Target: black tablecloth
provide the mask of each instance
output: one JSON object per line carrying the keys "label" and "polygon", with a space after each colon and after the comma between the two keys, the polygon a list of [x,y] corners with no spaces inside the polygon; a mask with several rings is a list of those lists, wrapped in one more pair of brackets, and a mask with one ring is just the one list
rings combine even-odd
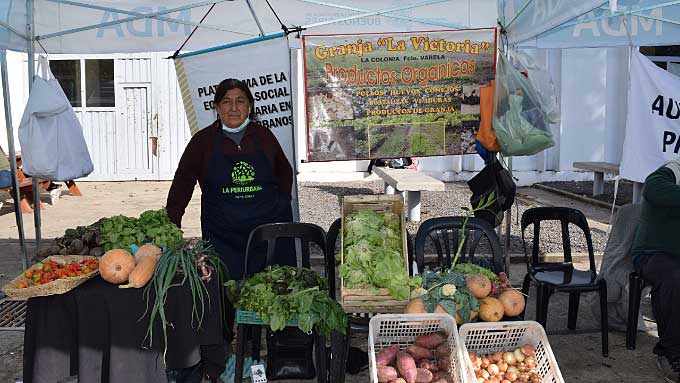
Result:
{"label": "black tablecloth", "polygon": [[152,346],[148,347],[148,340],[144,342],[149,320],[148,314],[143,317],[147,304],[143,289],[120,289],[97,276],[66,294],[33,298],[28,300],[24,344],[24,383],[55,383],[69,376],[78,375],[80,383],[101,382],[115,383],[142,382],[166,382],[165,369],[191,367],[201,360],[200,346],[224,345],[224,330],[222,319],[220,287],[216,278],[207,285],[210,299],[205,301],[205,315],[198,331],[198,323],[191,315],[193,304],[188,285],[171,288],[165,306],[167,318],[172,325],[168,327],[167,367],[163,362],[163,338],[160,322],[156,320]]}

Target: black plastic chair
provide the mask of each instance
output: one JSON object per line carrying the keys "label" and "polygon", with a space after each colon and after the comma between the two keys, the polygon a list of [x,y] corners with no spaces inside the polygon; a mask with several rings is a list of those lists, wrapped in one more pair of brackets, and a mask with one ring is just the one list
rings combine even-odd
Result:
{"label": "black plastic chair", "polygon": [[[309,249],[310,243],[316,244],[324,254],[324,260],[328,259],[327,253],[326,234],[322,228],[313,224],[292,222],[290,223],[275,223],[262,225],[252,230],[249,236],[245,258],[244,276],[249,276],[262,270],[248,270],[248,261],[253,249],[257,243],[266,242],[267,248],[265,266],[273,264],[277,239],[286,238],[295,238],[301,240],[301,267],[310,268],[310,253]],[[235,372],[235,383],[242,382],[243,366],[249,329],[252,335],[252,360],[260,360],[260,352],[261,326],[238,323],[237,328],[237,350]],[[327,382],[328,378],[327,357],[324,337],[317,334],[315,338],[315,353],[316,359],[317,381],[321,383]],[[331,262],[325,262],[325,271],[329,289],[329,296],[335,300],[335,264]]]}
{"label": "black plastic chair", "polygon": [[[437,263],[435,268],[440,270],[450,268],[461,240],[461,231],[465,217],[439,217],[426,220],[419,227],[415,240],[415,258],[419,272],[423,272],[425,267],[429,265],[425,261],[425,246],[428,239],[431,241],[437,254]],[[507,268],[498,236],[491,225],[482,219],[470,218],[467,223],[465,229],[466,237],[462,246],[459,263],[464,262],[474,263],[490,269],[496,273],[503,271],[507,273]],[[483,238],[486,238],[491,253],[489,258],[484,258],[476,252]]]}
{"label": "black plastic chair", "polygon": [[[568,321],[568,328],[574,330],[576,326],[580,294],[588,292],[599,292],[601,314],[602,356],[608,356],[608,335],[607,294],[606,281],[602,279],[598,280],[596,271],[595,260],[590,229],[585,216],[579,210],[565,207],[539,207],[526,210],[522,215],[521,224],[522,237],[526,262],[528,271],[523,282],[523,293],[527,295],[532,281],[536,284],[536,319],[545,329],[550,296],[556,292],[564,292],[569,293]],[[564,258],[563,262],[539,262],[540,225],[544,221],[560,221]],[[589,270],[585,271],[575,269],[572,262],[571,243],[569,228],[570,223],[581,229],[585,237],[589,256]],[[525,230],[529,225],[533,225],[532,255],[530,260],[527,251],[525,236]]]}
{"label": "black plastic chair", "polygon": [[[351,343],[352,333],[368,333],[370,318],[358,316],[348,312],[348,325],[344,355],[344,360],[347,359]],[[329,256],[327,263],[339,264],[340,258],[336,256],[336,249],[337,241],[340,235],[341,227],[341,218],[338,218],[333,222],[329,228],[327,236],[327,253]],[[410,236],[407,231],[407,245],[408,265],[409,275],[413,276],[413,245]],[[341,377],[337,381],[341,383],[344,382],[344,371],[341,371]]]}
{"label": "black plastic chair", "polygon": [[628,313],[626,335],[626,348],[633,351],[636,347],[637,326],[642,293],[644,288],[650,284],[636,272],[631,272],[629,275],[629,296]]}

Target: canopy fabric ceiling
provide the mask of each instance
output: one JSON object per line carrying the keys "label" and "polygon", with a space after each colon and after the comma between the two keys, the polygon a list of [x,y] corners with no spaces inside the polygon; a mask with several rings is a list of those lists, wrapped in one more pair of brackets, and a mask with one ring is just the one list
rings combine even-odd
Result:
{"label": "canopy fabric ceiling", "polygon": [[[62,53],[98,53],[169,52],[177,50],[196,26],[201,24],[184,48],[189,51],[246,40],[263,35],[281,32],[281,26],[269,4],[287,27],[304,26],[307,34],[334,34],[453,29],[476,27],[492,27],[496,25],[496,0],[488,0],[272,0],[268,3],[264,0],[166,0],[162,2],[145,0],[98,0],[82,1],[60,0],[33,0],[35,34],[38,43],[35,52]],[[11,0],[0,3],[0,49],[26,51],[26,0]]]}
{"label": "canopy fabric ceiling", "polygon": [[596,47],[621,46],[627,45],[642,46],[671,45],[680,44],[680,1],[675,0],[528,0],[499,0],[499,21],[505,31],[509,45],[520,47],[553,48]]}

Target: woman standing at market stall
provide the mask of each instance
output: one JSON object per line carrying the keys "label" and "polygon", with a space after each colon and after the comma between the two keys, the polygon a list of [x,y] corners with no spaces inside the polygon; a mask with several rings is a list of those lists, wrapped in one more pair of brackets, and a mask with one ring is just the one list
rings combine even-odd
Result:
{"label": "woman standing at market stall", "polygon": [[[203,237],[212,243],[219,256],[227,267],[231,279],[243,279],[246,245],[250,231],[261,224],[292,221],[291,197],[292,181],[292,169],[273,133],[255,121],[254,98],[246,84],[237,79],[226,79],[219,84],[215,92],[214,105],[218,116],[214,123],[194,135],[188,144],[181,158],[168,195],[166,207],[170,220],[180,227],[183,215],[193,193],[197,181],[201,188],[201,224]],[[296,265],[296,258],[292,246],[277,246],[276,264]],[[259,271],[264,266],[264,256],[249,258],[248,271]],[[229,331],[233,326],[233,312],[226,315]],[[228,341],[234,335],[229,333]],[[210,376],[216,376],[208,370]]]}

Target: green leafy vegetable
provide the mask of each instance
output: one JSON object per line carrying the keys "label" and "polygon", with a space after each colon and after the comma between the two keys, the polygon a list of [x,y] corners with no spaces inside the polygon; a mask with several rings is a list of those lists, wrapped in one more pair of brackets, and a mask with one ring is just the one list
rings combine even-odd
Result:
{"label": "green leafy vegetable", "polygon": [[133,218],[120,215],[112,217],[102,220],[100,225],[101,229],[101,241],[100,245],[107,251],[117,248],[124,249],[130,251],[130,244],[141,245],[147,243],[151,243],[159,247],[171,248],[181,242],[183,234],[181,230],[169,220],[165,208],[157,210],[150,210],[142,213],[139,218]]}
{"label": "green leafy vegetable", "polygon": [[430,271],[426,271],[423,275],[423,288],[427,290],[422,296],[425,308],[429,312],[433,312],[438,305],[441,305],[448,314],[455,316],[457,313],[462,323],[467,323],[471,321],[470,310],[479,311],[479,302],[471,293],[465,284],[465,278],[464,274],[456,270],[452,271],[447,271],[438,273]]}
{"label": "green leafy vegetable", "polygon": [[344,334],[346,330],[347,320],[346,315],[338,303],[330,299],[326,291],[327,287],[327,281],[311,270],[286,266],[268,266],[264,271],[256,274],[244,281],[240,287],[237,281],[231,280],[224,284],[228,289],[230,298],[240,309],[255,312],[264,323],[268,324],[273,331],[283,330],[289,320],[297,320],[299,329],[308,334],[315,326],[322,335],[329,336],[334,329]]}
{"label": "green leafy vegetable", "polygon": [[344,256],[343,263],[339,269],[345,286],[349,288],[363,288],[367,289],[384,288],[388,289],[392,297],[402,300],[409,298],[410,286],[414,286],[410,280],[403,256],[401,221],[401,217],[391,211],[383,212],[377,212],[370,209],[360,209],[346,217],[344,224]]}

